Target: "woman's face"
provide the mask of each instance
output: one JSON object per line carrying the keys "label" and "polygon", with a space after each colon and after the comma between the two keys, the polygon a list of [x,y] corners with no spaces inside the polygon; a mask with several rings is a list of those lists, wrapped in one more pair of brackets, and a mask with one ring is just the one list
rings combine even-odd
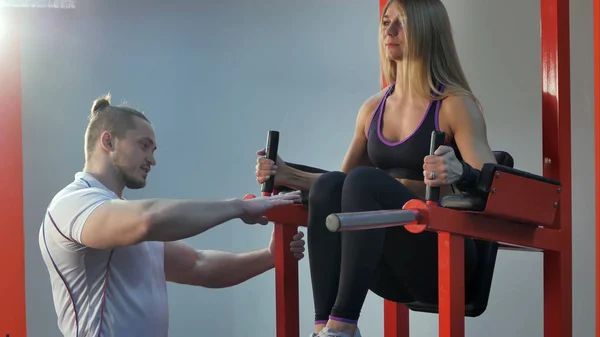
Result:
{"label": "woman's face", "polygon": [[382,36],[381,38],[385,54],[388,59],[398,61],[402,59],[404,50],[404,28],[400,17],[404,15],[404,13],[400,5],[396,2],[392,2],[388,7],[382,18],[381,25],[381,32]]}

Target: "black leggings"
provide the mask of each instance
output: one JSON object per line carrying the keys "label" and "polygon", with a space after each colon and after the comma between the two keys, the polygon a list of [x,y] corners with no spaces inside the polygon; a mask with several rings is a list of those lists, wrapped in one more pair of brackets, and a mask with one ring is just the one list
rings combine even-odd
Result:
{"label": "black leggings", "polygon": [[[358,320],[368,289],[386,299],[400,303],[408,303],[416,300],[437,303],[438,295],[438,247],[437,234],[429,231],[418,234],[411,234],[402,227],[396,227],[335,233],[330,232],[325,225],[325,219],[330,213],[367,211],[402,208],[406,201],[415,198],[414,194],[401,183],[384,172],[373,167],[359,167],[346,174],[339,172],[329,172],[322,175],[312,186],[309,195],[308,245],[315,310],[315,320],[319,322],[328,320],[329,316],[352,321]],[[472,239],[465,239],[465,275],[467,283],[477,262],[475,245]]]}

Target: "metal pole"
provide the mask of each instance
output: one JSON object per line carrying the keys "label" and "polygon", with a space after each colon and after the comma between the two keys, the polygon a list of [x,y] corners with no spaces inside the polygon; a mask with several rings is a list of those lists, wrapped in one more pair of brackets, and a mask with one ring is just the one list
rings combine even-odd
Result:
{"label": "metal pole", "polygon": [[326,219],[326,226],[331,232],[381,228],[399,226],[404,226],[420,219],[421,215],[421,212],[412,210],[381,210],[379,211],[373,211],[349,213],[338,213],[329,215]]}

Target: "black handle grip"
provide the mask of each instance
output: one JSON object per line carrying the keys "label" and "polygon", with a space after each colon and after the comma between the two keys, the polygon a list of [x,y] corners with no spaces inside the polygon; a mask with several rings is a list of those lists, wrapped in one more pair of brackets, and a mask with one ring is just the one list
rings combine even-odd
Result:
{"label": "black handle grip", "polygon": [[[279,131],[269,131],[266,144],[266,158],[272,160],[275,164],[277,157],[278,153],[279,137]],[[271,194],[274,188],[275,175],[271,175],[270,178],[261,185],[261,192]]]}
{"label": "black handle grip", "polygon": [[[430,155],[433,155],[436,149],[440,146],[444,144],[445,140],[445,132],[437,131],[433,130],[431,135],[430,150]],[[427,201],[438,202],[440,193],[440,187],[436,187],[426,186],[426,191],[425,200]]]}

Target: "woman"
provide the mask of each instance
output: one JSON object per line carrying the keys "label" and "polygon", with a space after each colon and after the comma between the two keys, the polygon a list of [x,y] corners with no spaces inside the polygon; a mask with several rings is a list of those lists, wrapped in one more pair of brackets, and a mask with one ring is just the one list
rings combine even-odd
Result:
{"label": "woman", "polygon": [[[471,92],[457,55],[446,10],[440,0],[390,0],[384,9],[380,24],[380,48],[382,68],[387,82],[390,86],[365,101],[359,111],[354,136],[339,172],[320,174],[302,172],[287,166],[279,157],[276,164],[264,158],[264,151],[259,151],[256,169],[257,180],[260,184],[276,173],[276,184],[309,191],[308,244],[315,310],[315,337],[347,337],[359,335],[356,326],[368,289],[386,299],[402,303],[418,300],[437,302],[437,235],[431,232],[411,234],[401,227],[334,233],[328,231],[324,220],[330,213],[399,209],[407,200],[424,197],[425,185],[440,186],[441,195],[453,194],[453,186],[464,192],[474,185],[472,172],[495,159],[487,141],[485,122],[477,100]],[[465,239],[465,278],[468,286],[477,258],[473,240]],[[439,147],[433,156],[428,155],[432,130],[445,131],[447,145]]]}

